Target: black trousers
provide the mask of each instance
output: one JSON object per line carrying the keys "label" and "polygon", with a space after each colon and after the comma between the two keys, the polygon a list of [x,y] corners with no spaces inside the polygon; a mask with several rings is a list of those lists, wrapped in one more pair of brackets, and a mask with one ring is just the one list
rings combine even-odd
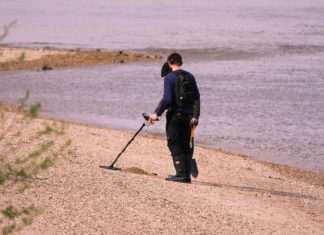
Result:
{"label": "black trousers", "polygon": [[[190,121],[193,115],[173,112],[168,111],[166,118],[167,120],[166,128],[167,140],[168,147],[172,155],[176,170],[178,175],[178,170],[181,170],[180,174],[186,174],[186,175],[190,174],[191,169],[191,165],[192,151],[190,147],[190,140],[191,132]],[[179,167],[175,166],[180,163]]]}

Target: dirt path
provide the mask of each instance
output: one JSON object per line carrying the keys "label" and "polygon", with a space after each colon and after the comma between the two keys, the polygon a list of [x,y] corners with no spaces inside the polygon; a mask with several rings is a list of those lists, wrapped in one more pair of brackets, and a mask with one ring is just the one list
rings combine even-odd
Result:
{"label": "dirt path", "polygon": [[[32,224],[16,230],[16,234],[178,234],[321,234],[324,228],[324,200],[323,174],[308,172],[284,166],[269,164],[219,150],[197,146],[195,155],[200,169],[200,176],[190,184],[183,184],[164,181],[165,176],[174,171],[164,138],[150,135],[144,131],[130,146],[117,164],[123,171],[110,171],[98,167],[103,164],[109,164],[131,137],[134,133],[97,128],[69,123],[65,125],[64,135],[55,135],[55,143],[71,140],[71,150],[61,154],[55,164],[32,179],[28,189],[21,193],[16,193],[16,188],[10,180],[0,189],[1,195],[0,204],[2,208],[10,204],[23,206],[26,202],[36,205],[43,210],[34,219]],[[42,119],[31,119],[25,132],[41,129],[46,125],[54,125],[53,121]],[[3,109],[2,122],[8,124],[10,120],[25,119],[19,114]],[[10,130],[13,134],[20,127],[12,121]],[[1,217],[0,229],[6,220]]]}

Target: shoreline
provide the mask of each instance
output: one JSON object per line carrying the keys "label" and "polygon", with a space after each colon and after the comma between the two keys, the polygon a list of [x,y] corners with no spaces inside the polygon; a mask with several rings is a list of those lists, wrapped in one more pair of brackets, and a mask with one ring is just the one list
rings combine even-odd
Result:
{"label": "shoreline", "polygon": [[0,44],[0,71],[36,70],[48,70],[65,67],[97,65],[106,64],[138,62],[160,60],[163,58],[160,54],[140,52],[128,51],[120,50],[116,51],[112,51],[97,49],[93,50],[85,49],[55,49],[47,47],[41,48],[7,47]]}
{"label": "shoreline", "polygon": [[[180,234],[184,233],[229,234],[273,233],[294,234],[319,234],[324,228],[323,222],[324,174],[316,173],[262,162],[248,157],[198,145],[194,150],[200,173],[197,179],[192,179],[192,184],[183,184],[165,181],[164,177],[174,171],[170,156],[164,138],[147,133],[138,136],[115,165],[122,170],[112,171],[103,169],[98,166],[111,163],[134,133],[129,131],[119,131],[71,122],[61,121],[42,116],[31,118],[29,108],[18,111],[17,106],[0,102],[0,192],[2,196],[0,200],[0,230],[5,231],[9,230],[19,234],[51,234],[64,233],[93,234],[110,233],[114,234],[127,233],[159,233]],[[18,211],[13,219],[5,216],[12,211]],[[178,224],[179,219],[184,223]]]}
{"label": "shoreline", "polygon": [[[277,171],[282,174],[286,174],[290,176],[297,177],[305,182],[324,187],[324,172],[314,171],[316,170],[305,169],[285,164],[276,163],[264,160],[260,160],[250,155],[244,154],[237,152],[229,151],[225,149],[197,142],[194,146],[212,151],[230,155],[243,159],[247,159],[271,168]],[[61,122],[68,124],[88,128],[92,128],[117,132],[126,133],[132,134],[135,131],[125,128],[121,128],[105,127],[92,124],[58,118],[52,117],[48,115],[44,115],[40,113],[38,116],[38,118],[50,121],[54,121]],[[156,139],[161,141],[165,141],[165,148],[167,149],[165,133],[151,132],[142,132],[140,135],[144,138],[152,139]],[[17,112],[17,105],[6,102],[0,100],[0,109],[12,112]],[[26,113],[26,110],[22,111]],[[314,177],[317,179],[314,181]]]}

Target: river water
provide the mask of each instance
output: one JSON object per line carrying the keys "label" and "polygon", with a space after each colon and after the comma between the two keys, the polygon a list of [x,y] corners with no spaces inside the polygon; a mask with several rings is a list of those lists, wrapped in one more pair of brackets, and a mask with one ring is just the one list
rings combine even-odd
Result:
{"label": "river water", "polygon": [[[3,43],[32,47],[83,48],[92,48],[138,50],[161,53],[165,55],[175,50],[183,54],[184,60],[184,68],[195,74],[201,92],[202,108],[200,124],[196,132],[197,142],[229,150],[251,155],[255,158],[324,172],[324,2],[319,0],[309,1],[298,0],[250,1],[170,1],[129,0],[109,1],[59,0],[47,2],[14,0],[12,1],[0,1],[0,22],[2,26],[15,19],[17,23]],[[43,101],[43,112],[52,116],[102,126],[131,129],[135,130],[141,126],[141,112],[152,112],[162,96],[163,79],[159,78],[161,62],[151,62],[58,69],[47,72],[28,71],[0,73],[0,99],[15,103],[29,89],[31,93],[30,103]],[[147,128],[147,131],[164,132],[165,119],[155,126]]]}

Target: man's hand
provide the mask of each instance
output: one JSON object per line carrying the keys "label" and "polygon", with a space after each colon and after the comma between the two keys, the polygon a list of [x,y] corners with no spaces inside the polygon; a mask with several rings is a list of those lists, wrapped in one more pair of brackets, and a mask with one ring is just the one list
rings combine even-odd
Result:
{"label": "man's hand", "polygon": [[198,119],[194,118],[192,118],[190,122],[190,126],[191,128],[195,128],[198,124]]}
{"label": "man's hand", "polygon": [[149,120],[148,119],[149,124],[154,124],[154,122],[158,120],[158,117],[156,113],[154,113],[150,115]]}

